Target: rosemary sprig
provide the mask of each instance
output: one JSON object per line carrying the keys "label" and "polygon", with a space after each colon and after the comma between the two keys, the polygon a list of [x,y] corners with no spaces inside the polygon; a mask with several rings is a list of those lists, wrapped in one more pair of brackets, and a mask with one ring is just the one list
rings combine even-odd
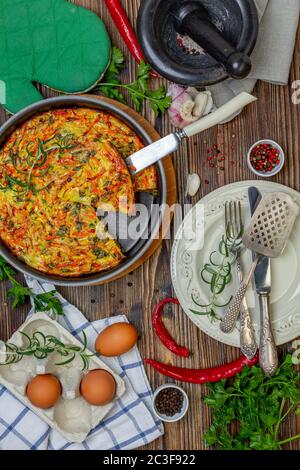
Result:
{"label": "rosemary sprig", "polygon": [[192,294],[193,303],[202,309],[201,311],[190,309],[191,312],[196,315],[210,315],[212,319],[218,318],[217,309],[225,307],[229,305],[233,297],[231,296],[228,301],[222,304],[218,303],[218,299],[225,289],[230,283],[232,279],[232,267],[236,260],[236,253],[242,242],[242,232],[236,238],[232,238],[228,230],[222,237],[219,244],[218,250],[211,253],[209,257],[209,262],[205,264],[201,272],[201,278],[204,283],[209,285],[211,294],[209,304],[202,304],[196,300]]}
{"label": "rosemary sprig", "polygon": [[27,155],[26,162],[28,166],[28,171],[19,170],[18,165],[19,159],[17,154],[10,150],[10,159],[16,171],[21,174],[27,177],[24,181],[6,174],[5,179],[8,187],[0,187],[0,190],[5,190],[9,189],[15,192],[19,195],[27,195],[29,191],[35,193],[47,188],[53,181],[52,181],[42,188],[37,189],[32,183],[33,177],[40,177],[44,175],[34,175],[34,171],[44,166],[47,161],[48,155],[51,152],[55,150],[68,150],[75,147],[73,134],[69,133],[65,135],[56,134],[48,140],[43,141],[38,138],[38,148],[36,156],[31,148],[36,144],[33,142],[28,143],[26,149]]}
{"label": "rosemary sprig", "polygon": [[6,262],[2,256],[0,256],[0,281],[9,280],[12,286],[8,291],[8,297],[12,298],[13,302],[12,307],[15,308],[24,304],[29,296],[32,299],[35,311],[36,312],[51,312],[53,317],[55,318],[60,315],[64,314],[62,305],[59,299],[56,295],[57,293],[55,290],[39,294],[35,294],[31,289],[20,284],[15,278],[15,272]]}
{"label": "rosemary sprig", "polygon": [[14,364],[19,362],[26,356],[33,356],[38,359],[46,359],[51,354],[56,353],[60,355],[62,360],[54,364],[58,366],[62,366],[71,363],[75,358],[79,356],[83,364],[82,370],[85,370],[89,368],[89,358],[95,356],[95,354],[87,354],[87,338],[85,332],[83,332],[83,346],[81,347],[73,345],[66,345],[56,337],[51,335],[45,335],[39,331],[34,332],[31,337],[22,331],[20,332],[27,341],[26,347],[20,348],[15,344],[10,342],[4,343],[6,359],[5,362],[0,362],[0,365]]}

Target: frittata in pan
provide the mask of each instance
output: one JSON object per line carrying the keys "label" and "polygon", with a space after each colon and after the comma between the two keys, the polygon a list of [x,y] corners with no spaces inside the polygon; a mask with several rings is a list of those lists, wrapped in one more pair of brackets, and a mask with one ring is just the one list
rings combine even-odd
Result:
{"label": "frittata in pan", "polygon": [[2,239],[16,256],[30,266],[45,273],[66,277],[71,277],[98,272],[114,268],[125,258],[118,243],[109,234],[100,240],[96,235],[99,219],[96,212],[99,207],[109,210],[115,210],[130,214],[134,213],[135,191],[157,191],[157,179],[156,170],[152,168],[132,180],[124,161],[126,157],[143,146],[137,135],[122,122],[106,113],[85,108],[53,110],[36,116],[25,123],[13,133],[0,152],[0,234]]}

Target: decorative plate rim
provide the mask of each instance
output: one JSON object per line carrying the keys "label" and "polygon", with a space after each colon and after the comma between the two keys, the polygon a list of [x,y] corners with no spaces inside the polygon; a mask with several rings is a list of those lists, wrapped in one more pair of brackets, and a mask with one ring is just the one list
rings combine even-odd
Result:
{"label": "decorative plate rim", "polygon": [[[263,191],[283,191],[288,193],[300,201],[300,193],[292,188],[281,184],[269,181],[248,180],[229,184],[215,190],[205,196],[195,204],[178,229],[172,248],[170,263],[171,276],[174,289],[181,306],[185,313],[196,326],[202,331],[214,339],[230,346],[239,347],[239,335],[237,330],[230,334],[224,334],[219,329],[212,327],[212,321],[207,322],[203,321],[203,318],[207,319],[209,317],[197,317],[190,312],[190,307],[182,296],[177,282],[178,276],[178,251],[180,247],[180,239],[179,235],[182,230],[184,222],[200,204],[205,204],[205,215],[209,216],[215,213],[217,204],[220,197],[224,192],[229,195],[239,190],[246,190],[251,186],[256,186]],[[276,330],[276,341],[278,346],[296,339],[300,334],[300,307],[295,308],[287,315],[290,320],[289,322],[287,318],[283,319]],[[289,329],[289,334],[286,333]]]}

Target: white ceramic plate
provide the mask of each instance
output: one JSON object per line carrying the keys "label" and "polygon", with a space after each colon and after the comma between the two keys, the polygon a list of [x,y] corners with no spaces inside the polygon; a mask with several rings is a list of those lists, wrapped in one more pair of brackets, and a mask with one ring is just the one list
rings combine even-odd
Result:
{"label": "white ceramic plate", "polygon": [[[282,191],[288,193],[300,205],[300,193],[285,186],[270,182],[260,181],[245,181],[223,187],[211,193],[205,197],[188,213],[179,229],[173,246],[171,258],[171,272],[173,284],[177,297],[184,311],[195,324],[205,333],[219,341],[232,346],[239,347],[239,324],[231,334],[225,334],[220,331],[220,320],[214,320],[209,316],[200,316],[193,314],[190,310],[202,310],[192,302],[192,296],[203,305],[209,303],[209,286],[204,283],[201,278],[201,271],[211,252],[215,250],[224,231],[224,205],[226,201],[241,201],[245,225],[250,218],[248,206],[248,188],[255,185],[263,194],[267,192]],[[271,312],[273,328],[277,345],[284,344],[300,336],[300,215],[296,222],[284,253],[281,257],[271,261],[272,277]],[[257,298],[253,289],[249,289],[247,293],[248,304],[251,312],[257,337],[259,333],[259,308]],[[236,290],[238,283],[233,267],[234,279],[217,302],[225,303]],[[251,255],[248,250],[242,256],[244,274],[251,264]],[[218,316],[222,317],[226,309],[217,309]],[[183,231],[189,236],[182,237]],[[204,215],[201,221],[201,210]],[[197,233],[194,239],[192,233]]]}

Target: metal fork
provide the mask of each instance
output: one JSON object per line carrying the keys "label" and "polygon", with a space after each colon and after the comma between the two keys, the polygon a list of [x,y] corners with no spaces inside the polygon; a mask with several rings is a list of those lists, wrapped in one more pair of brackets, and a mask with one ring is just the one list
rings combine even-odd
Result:
{"label": "metal fork", "polygon": [[[240,312],[235,313],[227,312],[221,322],[220,327],[223,332],[227,333],[231,333],[234,329],[239,316],[240,314],[240,344],[241,350],[246,357],[250,359],[253,358],[257,350],[257,346],[251,317],[247,303],[246,298],[244,298],[241,307]],[[232,252],[236,258],[236,268],[239,282],[243,282],[243,274],[241,262],[241,245],[244,228],[243,224],[241,206],[241,202],[225,202],[225,225],[228,236],[235,241],[232,247]]]}

